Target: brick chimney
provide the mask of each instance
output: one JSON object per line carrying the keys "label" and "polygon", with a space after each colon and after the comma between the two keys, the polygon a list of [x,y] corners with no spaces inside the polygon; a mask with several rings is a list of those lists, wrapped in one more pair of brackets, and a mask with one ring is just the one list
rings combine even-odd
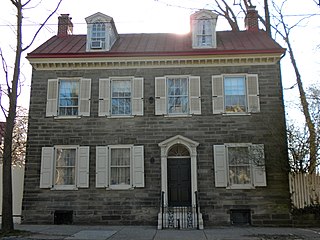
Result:
{"label": "brick chimney", "polygon": [[255,9],[255,6],[250,6],[247,11],[247,14],[245,18],[245,26],[247,31],[251,31],[255,32],[259,31],[258,20],[258,13]]}
{"label": "brick chimney", "polygon": [[57,36],[62,37],[67,36],[72,34],[73,30],[73,25],[71,21],[72,18],[68,16],[70,15],[68,14],[60,14],[62,15],[58,17],[58,32]]}

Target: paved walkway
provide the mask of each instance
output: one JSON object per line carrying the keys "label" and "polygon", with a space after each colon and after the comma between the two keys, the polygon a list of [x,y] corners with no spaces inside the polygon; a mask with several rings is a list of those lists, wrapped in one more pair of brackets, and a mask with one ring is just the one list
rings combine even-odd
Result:
{"label": "paved walkway", "polygon": [[283,240],[320,239],[320,226],[317,228],[272,228],[250,227],[221,227],[207,228],[203,230],[157,230],[156,227],[150,226],[90,226],[68,225],[16,225],[14,229],[25,230],[33,233],[27,237],[14,237],[2,238],[5,239],[35,239],[80,240],[162,240],[233,240],[266,240],[272,239]]}

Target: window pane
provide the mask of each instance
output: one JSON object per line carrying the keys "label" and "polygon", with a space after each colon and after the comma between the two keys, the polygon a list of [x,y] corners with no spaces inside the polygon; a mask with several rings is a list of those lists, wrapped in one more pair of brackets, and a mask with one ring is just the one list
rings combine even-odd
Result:
{"label": "window pane", "polygon": [[186,78],[169,78],[171,79],[167,79],[167,83],[168,101],[168,112],[172,114],[175,114],[188,113],[188,79]]}
{"label": "window pane", "polygon": [[98,23],[94,23],[92,27],[92,41],[100,41],[105,42],[106,30],[105,25],[104,23],[96,22]]}
{"label": "window pane", "polygon": [[112,114],[115,115],[130,115],[131,113],[131,81],[129,80],[116,80],[111,82],[111,94],[112,98],[111,105]]}
{"label": "window pane", "polygon": [[228,77],[224,79],[225,99],[225,107],[226,112],[245,112],[246,110],[246,93],[245,78],[243,77]]}
{"label": "window pane", "polygon": [[79,95],[79,81],[73,80],[60,80],[59,84],[59,115],[66,116],[78,115]]}
{"label": "window pane", "polygon": [[57,149],[56,152],[56,162],[55,181],[55,185],[75,185],[75,169],[76,153],[76,149]]}
{"label": "window pane", "polygon": [[117,149],[111,149],[111,175],[110,177],[111,185],[117,185],[121,184],[122,185],[129,185],[130,183],[130,149],[128,148],[121,148]]}
{"label": "window pane", "polygon": [[250,164],[249,151],[248,147],[228,147],[228,154],[229,172],[229,176],[230,184],[250,184],[251,182]]}

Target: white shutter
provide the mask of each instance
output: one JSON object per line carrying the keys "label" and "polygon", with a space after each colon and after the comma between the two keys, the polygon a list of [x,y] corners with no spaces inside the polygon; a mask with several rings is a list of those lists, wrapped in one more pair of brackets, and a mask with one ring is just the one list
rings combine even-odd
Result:
{"label": "white shutter", "polygon": [[90,150],[89,146],[78,147],[78,157],[77,176],[77,187],[82,188],[88,188],[89,186],[89,150]]}
{"label": "white shutter", "polygon": [[99,79],[99,103],[98,116],[109,116],[110,114],[110,79]]}
{"label": "white shutter", "polygon": [[200,81],[200,77],[198,76],[191,76],[189,82],[189,96],[190,110],[190,114],[196,114],[200,115],[201,113],[201,98]]}
{"label": "white shutter", "polygon": [[134,146],[133,149],[133,187],[144,187],[144,147],[142,146]]}
{"label": "white shutter", "polygon": [[142,116],[143,114],[143,109],[144,105],[143,104],[144,101],[143,96],[144,91],[143,90],[143,78],[134,78],[133,83],[132,103],[132,115],[137,115]]}
{"label": "white shutter", "polygon": [[90,112],[91,90],[91,79],[81,79],[80,81],[80,85],[79,104],[79,115],[82,116],[90,116]]}
{"label": "white shutter", "polygon": [[221,75],[217,76],[212,76],[212,100],[213,110],[213,114],[219,114],[225,112],[224,109],[224,91],[223,76]]}
{"label": "white shutter", "polygon": [[226,157],[225,146],[223,145],[215,145],[213,146],[214,156],[214,162],[215,182],[215,186],[218,187],[227,187],[227,168]]}
{"label": "white shutter", "polygon": [[53,182],[54,156],[54,147],[42,147],[41,164],[40,183],[40,188],[52,188],[53,186]]}
{"label": "white shutter", "polygon": [[156,77],[155,80],[155,115],[163,115],[167,114],[167,110],[166,95],[166,78],[164,77]]}
{"label": "white shutter", "polygon": [[53,116],[57,116],[58,98],[58,79],[50,79],[48,80],[47,91],[47,95],[46,112],[46,116],[48,117]]}
{"label": "white shutter", "polygon": [[104,146],[97,146],[96,149],[96,188],[107,187],[108,187],[108,147]]}
{"label": "white shutter", "polygon": [[250,152],[253,169],[253,176],[254,186],[267,186],[266,177],[265,163],[264,150],[264,145],[262,144],[252,144],[254,145],[250,146]]}
{"label": "white shutter", "polygon": [[247,95],[248,101],[248,112],[260,112],[260,107],[259,92],[258,79],[258,75],[256,74],[250,74],[248,75],[247,76],[247,91],[248,97]]}

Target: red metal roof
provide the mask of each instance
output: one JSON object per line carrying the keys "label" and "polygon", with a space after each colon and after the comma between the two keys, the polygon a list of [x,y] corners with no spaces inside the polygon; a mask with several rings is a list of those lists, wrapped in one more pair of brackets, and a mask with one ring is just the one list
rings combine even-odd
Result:
{"label": "red metal roof", "polygon": [[117,56],[121,57],[130,56],[153,56],[204,55],[211,54],[222,55],[226,54],[283,53],[284,49],[271,38],[263,31],[256,32],[242,31],[237,32],[231,31],[221,31],[217,33],[217,48],[211,49],[192,49],[191,34],[186,34],[182,35],[170,33],[132,34],[119,34],[119,38],[110,51],[96,52],[86,52],[86,35],[71,35],[64,37],[54,36],[32,52],[28,54],[28,58],[59,58],[82,57],[98,57]]}

